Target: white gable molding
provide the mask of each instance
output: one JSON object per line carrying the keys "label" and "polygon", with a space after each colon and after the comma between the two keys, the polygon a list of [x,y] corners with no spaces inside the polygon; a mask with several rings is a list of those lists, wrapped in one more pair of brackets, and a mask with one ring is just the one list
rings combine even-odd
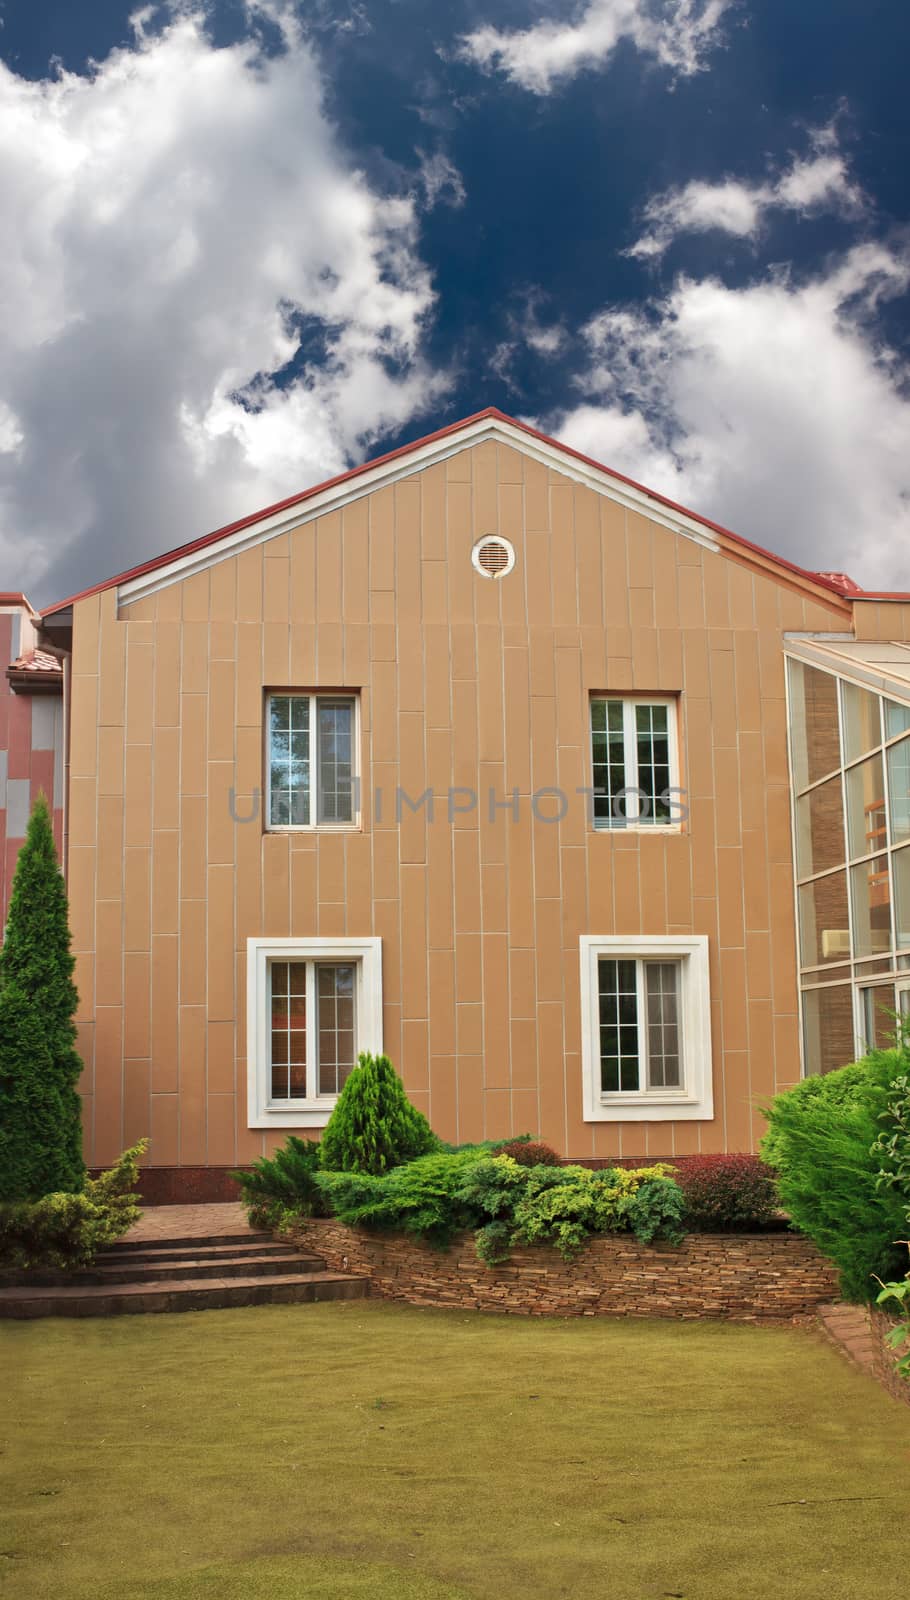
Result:
{"label": "white gable molding", "polygon": [[118,605],[126,606],[248,549],[305,524],[487,440],[500,442],[629,509],[642,513],[656,523],[718,554],[721,544],[702,523],[661,503],[648,493],[572,456],[555,444],[536,438],[500,418],[481,418],[437,440],[405,450],[392,459],[315,494],[300,503],[261,518],[207,546],[179,557],[118,586]]}

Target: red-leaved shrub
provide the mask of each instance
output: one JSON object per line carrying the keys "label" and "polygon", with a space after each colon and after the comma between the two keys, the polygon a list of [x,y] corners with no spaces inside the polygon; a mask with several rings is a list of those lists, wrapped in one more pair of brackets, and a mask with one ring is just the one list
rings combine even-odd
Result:
{"label": "red-leaved shrub", "polygon": [[757,1156],[749,1154],[719,1154],[692,1157],[680,1162],[674,1177],[684,1194],[686,1205],[685,1221],[692,1230],[709,1232],[726,1231],[742,1231],[774,1225],[778,1220],[779,1203],[773,1176]]}
{"label": "red-leaved shrub", "polygon": [[555,1150],[544,1142],[521,1140],[513,1140],[496,1147],[491,1153],[493,1156],[504,1155],[511,1157],[520,1165],[529,1167],[540,1166],[557,1166],[561,1164],[561,1158]]}

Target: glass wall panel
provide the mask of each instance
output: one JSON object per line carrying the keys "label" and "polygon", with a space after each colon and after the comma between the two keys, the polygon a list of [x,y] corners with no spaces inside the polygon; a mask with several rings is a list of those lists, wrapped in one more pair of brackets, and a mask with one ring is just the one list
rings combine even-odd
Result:
{"label": "glass wall panel", "polygon": [[910,949],[910,847],[906,847],[892,853],[892,868],[894,884],[896,939],[898,949]]}
{"label": "glass wall panel", "polygon": [[857,1053],[854,1033],[853,992],[851,985],[839,985],[805,992],[802,997],[803,1008],[804,1057],[806,1075],[815,1075],[834,1070],[854,1060]]}
{"label": "glass wall panel", "polygon": [[843,961],[850,954],[849,939],[846,872],[839,871],[800,887],[798,891],[801,966],[814,967],[829,962]]}
{"label": "glass wall panel", "polygon": [[837,693],[837,679],[803,663],[790,660],[789,667],[791,733],[794,787],[800,790],[837,769],[840,764],[840,750]]}
{"label": "glass wall panel", "polygon": [[797,823],[797,872],[800,879],[833,868],[843,863],[845,858],[845,846],[841,777],[837,775],[801,796],[796,803]]}
{"label": "glass wall panel", "polygon": [[860,991],[860,1011],[863,1029],[863,1044],[866,1049],[887,1048],[894,1044],[897,1024],[895,1017],[895,992],[893,983],[864,986]]}
{"label": "glass wall panel", "polygon": [[888,776],[891,842],[898,843],[910,838],[910,739],[905,739],[890,747],[886,753]]}
{"label": "glass wall panel", "polygon": [[844,681],[842,685],[843,704],[844,758],[848,762],[869,752],[882,743],[879,697]]}
{"label": "glass wall panel", "polygon": [[882,855],[850,869],[853,922],[854,956],[859,957],[877,955],[889,950],[891,945],[890,884],[887,855]]}
{"label": "glass wall panel", "polygon": [[851,859],[869,855],[875,850],[884,849],[887,843],[882,756],[878,754],[847,770],[845,775],[849,852]]}
{"label": "glass wall panel", "polygon": [[906,730],[910,729],[910,705],[905,705],[886,699],[883,702],[885,722],[885,732],[886,738],[891,738]]}

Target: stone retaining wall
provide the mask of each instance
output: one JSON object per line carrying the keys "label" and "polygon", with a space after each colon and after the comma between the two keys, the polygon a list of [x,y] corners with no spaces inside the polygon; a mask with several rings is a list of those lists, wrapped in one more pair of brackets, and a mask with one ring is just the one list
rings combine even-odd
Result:
{"label": "stone retaining wall", "polygon": [[641,1245],[628,1235],[595,1238],[575,1261],[566,1264],[552,1248],[516,1247],[508,1263],[490,1269],[478,1260],[471,1233],[460,1235],[448,1250],[439,1250],[414,1239],[347,1228],[333,1219],[311,1219],[296,1230],[293,1237],[316,1251],[333,1268],[369,1277],[374,1292],[386,1298],[417,1304],[503,1311],[518,1314],[644,1316],[675,1318],[714,1318],[741,1321],[780,1321],[813,1314],[819,1304],[837,1297],[836,1271],[808,1240],[790,1232],[759,1235],[691,1235],[678,1247]]}

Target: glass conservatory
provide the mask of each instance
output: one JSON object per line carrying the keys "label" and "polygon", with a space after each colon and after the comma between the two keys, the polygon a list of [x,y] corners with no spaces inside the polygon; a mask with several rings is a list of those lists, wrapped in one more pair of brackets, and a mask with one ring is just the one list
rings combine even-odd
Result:
{"label": "glass conservatory", "polygon": [[799,960],[804,1073],[823,1073],[851,1061],[871,1046],[892,1041],[899,1016],[910,1015],[910,705],[852,681],[832,671],[792,657],[787,661]]}

